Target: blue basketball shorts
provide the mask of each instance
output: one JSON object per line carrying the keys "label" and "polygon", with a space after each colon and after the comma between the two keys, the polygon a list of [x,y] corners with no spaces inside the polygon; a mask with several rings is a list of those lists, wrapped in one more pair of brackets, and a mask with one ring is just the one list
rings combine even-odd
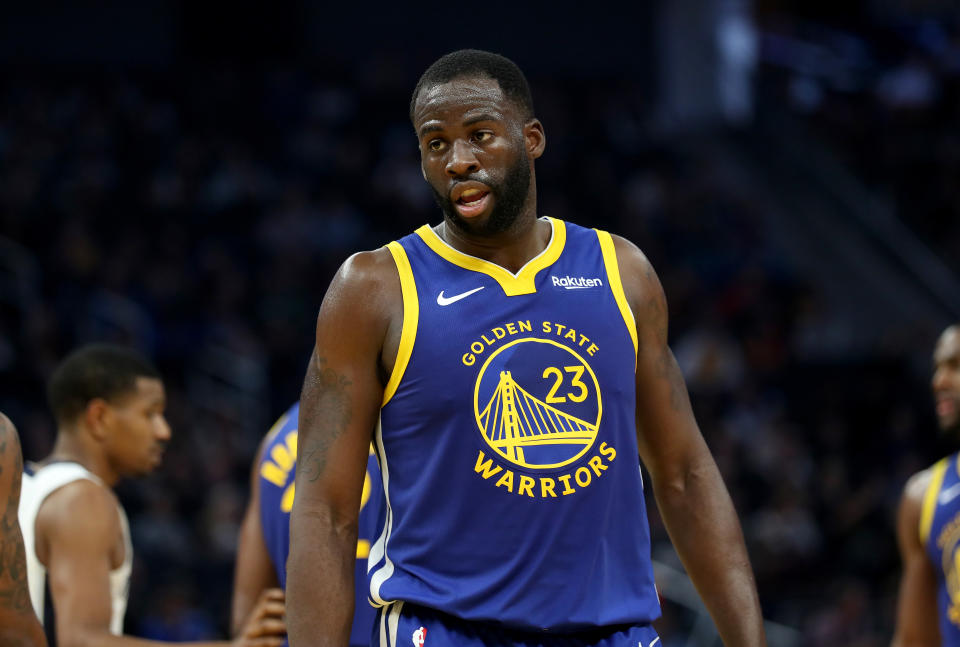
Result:
{"label": "blue basketball shorts", "polygon": [[469,622],[429,608],[402,602],[397,602],[378,610],[372,634],[371,647],[660,647],[660,639],[651,625],[621,625],[610,627],[601,627],[576,633],[554,634],[520,631],[491,623]]}

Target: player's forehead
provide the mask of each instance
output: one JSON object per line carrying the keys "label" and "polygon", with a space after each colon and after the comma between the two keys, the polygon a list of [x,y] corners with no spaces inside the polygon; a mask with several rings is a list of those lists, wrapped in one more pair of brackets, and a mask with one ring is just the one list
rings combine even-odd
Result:
{"label": "player's forehead", "polygon": [[422,88],[417,97],[414,109],[414,124],[419,132],[423,126],[433,122],[443,122],[465,120],[476,116],[485,114],[502,119],[511,116],[514,110],[512,102],[507,99],[496,80],[483,76],[467,76],[453,79],[447,82],[431,84]]}
{"label": "player's forehead", "polygon": [[942,333],[935,347],[933,359],[935,364],[940,364],[952,360],[960,359],[960,326],[951,326]]}
{"label": "player's forehead", "polygon": [[163,404],[165,401],[165,391],[163,383],[160,379],[146,376],[139,376],[135,378],[133,388],[127,391],[114,400],[114,404],[120,406],[148,406],[154,404]]}

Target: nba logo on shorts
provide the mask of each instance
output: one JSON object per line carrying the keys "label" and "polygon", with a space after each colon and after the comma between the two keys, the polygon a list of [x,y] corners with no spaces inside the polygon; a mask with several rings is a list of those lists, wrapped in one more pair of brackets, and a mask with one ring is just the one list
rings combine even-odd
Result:
{"label": "nba logo on shorts", "polygon": [[412,638],[413,645],[416,647],[424,647],[425,638],[427,631],[425,627],[421,627],[414,632]]}

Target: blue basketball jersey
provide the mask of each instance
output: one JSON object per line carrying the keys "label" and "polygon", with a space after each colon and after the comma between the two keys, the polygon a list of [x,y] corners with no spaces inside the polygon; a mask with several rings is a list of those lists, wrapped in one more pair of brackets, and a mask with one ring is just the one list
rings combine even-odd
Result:
{"label": "blue basketball jersey", "polygon": [[938,587],[937,592],[940,630],[943,647],[960,647],[960,549],[960,470],[958,453],[940,460],[932,469],[932,478],[924,497],[921,510],[920,535],[937,575]]}
{"label": "blue basketball jersey", "polygon": [[386,496],[386,520],[370,556],[370,598],[377,606],[399,601],[436,609],[466,620],[496,622],[520,629],[563,633],[613,625],[649,623],[661,614],[651,566],[649,533],[638,456],[635,419],[636,328],[622,286],[610,234],[546,218],[553,230],[548,247],[516,273],[451,248],[427,225],[388,247],[400,271],[404,316],[397,361],[386,388],[375,442]]}
{"label": "blue basketball jersey", "polygon": [[[259,465],[260,515],[264,539],[281,587],[286,588],[286,564],[289,551],[289,520],[295,492],[294,480],[297,451],[297,435],[299,403],[292,406],[275,424],[270,431]],[[354,620],[349,645],[367,645],[376,614],[367,597],[366,576],[367,559],[372,539],[382,525],[382,488],[377,461],[371,452],[364,481],[359,519],[355,577],[356,593]]]}

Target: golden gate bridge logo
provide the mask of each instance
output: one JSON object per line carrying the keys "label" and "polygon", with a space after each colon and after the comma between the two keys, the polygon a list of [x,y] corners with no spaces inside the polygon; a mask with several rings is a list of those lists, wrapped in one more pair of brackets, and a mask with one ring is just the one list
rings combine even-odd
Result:
{"label": "golden gate bridge logo", "polygon": [[[516,465],[533,468],[551,468],[569,464],[587,452],[596,439],[601,413],[599,389],[594,372],[582,357],[567,347],[551,340],[528,338],[514,341],[500,349],[486,361],[478,377],[475,398],[476,420],[486,443],[500,455]],[[490,381],[497,374],[498,380],[492,394],[481,404],[479,397],[485,374]],[[544,395],[538,398],[522,386],[514,376],[514,367]],[[525,349],[515,348],[497,362],[497,355],[511,347],[526,342],[536,342]],[[542,343],[556,348],[546,348]],[[528,349],[535,352],[520,352]]]}

